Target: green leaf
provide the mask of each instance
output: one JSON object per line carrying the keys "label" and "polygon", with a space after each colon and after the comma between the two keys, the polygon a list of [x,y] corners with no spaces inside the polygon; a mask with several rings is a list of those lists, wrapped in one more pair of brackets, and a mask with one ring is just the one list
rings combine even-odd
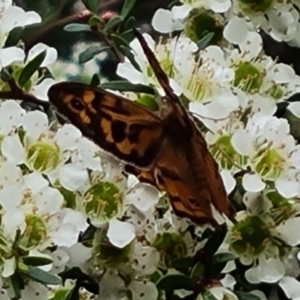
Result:
{"label": "green leaf", "polygon": [[79,239],[78,242],[83,243],[87,241],[92,241],[94,238],[95,234],[97,230],[97,228],[90,224],[86,230],[84,232],[79,235]]}
{"label": "green leaf", "polygon": [[123,26],[124,30],[128,30],[130,29],[131,31],[133,27],[134,29],[137,25],[137,22],[134,16],[132,16],[127,19],[126,20]]}
{"label": "green leaf", "polygon": [[240,300],[260,300],[260,297],[257,296],[253,294],[245,292],[238,292],[234,291],[234,292],[238,298]]}
{"label": "green leaf", "polygon": [[126,18],[134,6],[136,2],[136,0],[125,0],[122,8],[121,14],[124,19]]}
{"label": "green leaf", "polygon": [[61,278],[55,275],[49,273],[40,269],[37,267],[32,266],[28,266],[27,272],[26,273],[28,276],[30,278],[37,282],[44,284],[48,284],[55,285],[61,284]]}
{"label": "green leaf", "polygon": [[157,111],[159,110],[159,106],[158,104],[153,97],[153,95],[146,94],[137,98],[136,101],[137,103],[141,104],[150,109],[153,111]]}
{"label": "green leaf", "polygon": [[129,43],[119,35],[115,34],[111,34],[111,36],[113,40],[116,45],[116,46],[120,47],[121,46],[125,46],[129,47]]}
{"label": "green leaf", "polygon": [[121,35],[121,37],[125,40],[129,42],[129,41],[133,40],[134,36],[133,30],[131,29],[124,31]]}
{"label": "green leaf", "polygon": [[73,267],[71,268],[67,268],[62,272],[58,275],[62,278],[63,282],[63,283],[68,279],[74,280],[85,277],[86,276],[84,272],[78,267]]}
{"label": "green leaf", "polygon": [[3,82],[8,82],[12,77],[11,73],[8,71],[9,70],[5,68],[0,71],[0,76],[1,80],[5,81]]}
{"label": "green leaf", "polygon": [[101,83],[99,75],[96,73],[92,76],[91,80],[90,85],[94,87],[98,87],[100,84]]}
{"label": "green leaf", "polygon": [[94,58],[94,56],[99,54],[105,51],[108,51],[109,49],[109,47],[107,46],[102,47],[96,46],[89,46],[84,52],[80,53],[79,58],[79,63],[82,64],[83,64]]}
{"label": "green leaf", "polygon": [[24,281],[22,277],[19,272],[15,272],[11,277],[10,279],[12,288],[14,292],[17,299],[20,299],[21,297],[21,290],[24,289],[25,286]]}
{"label": "green leaf", "polygon": [[85,281],[81,282],[81,287],[85,288],[87,291],[93,294],[98,295],[100,291],[99,288],[100,290],[99,283],[96,281],[93,282],[89,281]]}
{"label": "green leaf", "polygon": [[127,57],[133,66],[138,70],[140,70],[140,66],[138,64],[135,60],[133,53],[131,52],[129,47],[127,46],[121,45],[123,46],[119,46],[121,47],[119,48],[123,55]]}
{"label": "green leaf", "polygon": [[79,300],[80,298],[79,290],[80,286],[79,288],[76,284],[73,289],[69,292],[65,299],[66,300]]}
{"label": "green leaf", "polygon": [[73,23],[66,25],[63,29],[64,31],[71,32],[78,32],[91,31],[91,29],[89,25],[78,23]]}
{"label": "green leaf", "polygon": [[219,254],[215,254],[212,258],[212,262],[215,263],[226,263],[232,260],[234,260],[238,257],[237,256],[231,253],[217,253]]}
{"label": "green leaf", "polygon": [[193,268],[191,272],[191,277],[194,278],[200,277],[204,274],[205,266],[203,263],[204,262],[197,262]]}
{"label": "green leaf", "polygon": [[104,28],[104,32],[108,32],[112,29],[116,27],[118,25],[124,21],[123,17],[119,15],[116,15],[112,17],[106,24]]}
{"label": "green leaf", "polygon": [[205,290],[205,291],[201,293],[203,300],[218,300],[209,290]]}
{"label": "green leaf", "polygon": [[219,275],[226,265],[228,261],[234,260],[237,257],[231,253],[220,253],[215,255],[211,258],[211,262],[208,264],[207,265],[207,271],[210,277],[216,277]]}
{"label": "green leaf", "polygon": [[26,257],[22,257],[22,261],[25,265],[30,266],[42,266],[47,265],[52,263],[54,261],[51,258],[38,256],[24,256]]}
{"label": "green leaf", "polygon": [[170,264],[171,269],[172,268],[179,269],[186,269],[194,266],[195,262],[194,258],[190,257],[184,257],[186,258],[181,258],[173,260]]}
{"label": "green leaf", "polygon": [[20,41],[24,28],[25,27],[15,27],[10,31],[8,36],[5,42],[5,47],[10,47],[14,46]]}
{"label": "green leaf", "polygon": [[227,227],[224,225],[217,227],[210,238],[209,238],[207,242],[203,248],[204,253],[207,255],[212,256],[218,249],[222,243],[226,235],[227,231]]}
{"label": "green leaf", "polygon": [[26,65],[22,70],[20,74],[18,79],[18,83],[20,87],[24,87],[25,85],[30,79],[35,72],[36,72],[43,62],[46,56],[47,50],[45,50],[43,51],[37,55],[29,62]]}
{"label": "green leaf", "polygon": [[168,5],[168,6],[166,7],[171,8],[176,4],[180,4],[180,1],[178,0],[173,0],[175,1],[171,1]]}
{"label": "green leaf", "polygon": [[215,34],[216,33],[211,32],[204,36],[201,40],[197,42],[198,49],[201,50],[202,50],[207,47],[213,38]]}
{"label": "green leaf", "polygon": [[147,86],[139,84],[133,84],[127,81],[123,80],[116,80],[118,81],[113,81],[101,84],[101,88],[106,89],[116,90],[121,91],[126,91],[142,93],[149,94],[154,94],[154,90],[151,88]]}
{"label": "green leaf", "polygon": [[88,24],[91,26],[99,25],[103,26],[105,24],[103,20],[97,15],[92,15],[89,19]]}
{"label": "green leaf", "polygon": [[86,8],[92,12],[97,13],[98,4],[99,0],[82,0],[83,5],[84,4]]}
{"label": "green leaf", "polygon": [[171,274],[173,275],[168,275],[160,279],[157,283],[157,287],[159,290],[170,291],[181,289],[189,290],[193,290],[193,283],[191,279],[187,276],[179,274]]}

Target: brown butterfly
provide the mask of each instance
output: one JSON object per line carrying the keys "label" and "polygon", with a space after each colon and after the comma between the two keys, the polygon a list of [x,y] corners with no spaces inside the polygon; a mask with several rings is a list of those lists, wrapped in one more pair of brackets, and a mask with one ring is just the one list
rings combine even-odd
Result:
{"label": "brown butterfly", "polygon": [[82,131],[83,135],[92,140],[104,150],[110,153],[126,163],[125,170],[137,176],[141,181],[149,183],[166,192],[174,211],[178,216],[186,217],[199,224],[210,222],[215,223],[212,212],[211,203],[221,213],[232,219],[234,213],[228,201],[222,179],[219,173],[217,164],[208,149],[205,141],[192,118],[181,104],[179,99],[174,93],[169,84],[169,79],[160,66],[155,56],[140,33],[135,30],[135,34],[140,43],[152,69],[165,93],[166,106],[160,117],[148,109],[125,98],[99,88],[95,88],[82,83],[64,82],[53,85],[48,92],[49,100],[56,109],[58,113]]}

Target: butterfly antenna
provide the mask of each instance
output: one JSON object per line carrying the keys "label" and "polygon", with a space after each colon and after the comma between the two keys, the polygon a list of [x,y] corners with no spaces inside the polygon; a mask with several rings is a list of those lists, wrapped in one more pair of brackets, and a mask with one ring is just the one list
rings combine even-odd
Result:
{"label": "butterfly antenna", "polygon": [[153,71],[156,77],[159,82],[165,93],[169,98],[174,99],[174,92],[170,86],[169,79],[167,75],[163,70],[160,65],[152,50],[149,47],[146,41],[142,35],[138,30],[134,28],[133,31],[136,37],[139,41],[144,52]]}

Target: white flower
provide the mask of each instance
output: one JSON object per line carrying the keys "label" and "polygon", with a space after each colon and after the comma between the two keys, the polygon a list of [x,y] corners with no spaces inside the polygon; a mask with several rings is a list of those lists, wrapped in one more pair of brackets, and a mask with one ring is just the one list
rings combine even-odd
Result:
{"label": "white flower", "polygon": [[[0,48],[3,47],[10,31],[15,28],[20,26],[21,27],[41,22],[41,18],[36,12],[32,11],[25,12],[23,9],[17,6],[13,6],[11,1],[0,2],[0,13],[1,11],[0,20]],[[5,67],[9,65],[14,62],[20,62],[24,60],[25,54],[23,50],[19,48],[15,47],[7,47],[9,48],[0,49],[0,55],[1,59],[2,67]]]}
{"label": "white flower", "polygon": [[156,271],[159,264],[160,258],[159,252],[153,247],[147,246],[142,245],[142,243],[138,242],[134,244],[134,248],[130,256],[130,260],[132,264],[132,266],[136,272],[136,274],[141,274],[143,275],[152,274]]}
{"label": "white flower", "polygon": [[183,24],[182,20],[178,19],[175,19],[173,15],[173,10],[159,9],[155,12],[155,13],[152,20],[152,25],[155,30],[162,33],[167,33],[172,32],[176,30],[180,30],[183,29]]}
{"label": "white flower", "polygon": [[77,243],[79,234],[87,229],[88,225],[85,216],[80,212],[65,208],[60,211],[59,215],[59,219],[60,223],[56,227],[52,225],[50,236],[53,243],[58,246],[65,247],[71,247]]}
{"label": "white flower", "polygon": [[[187,56],[185,60],[181,59],[177,66],[178,70],[178,74],[176,74],[175,79],[182,88],[183,94],[191,101],[210,101],[210,98],[222,93],[230,93],[229,89],[234,76],[234,71],[230,68],[224,53],[220,47],[214,46],[210,46],[200,52],[200,60],[195,60],[192,55]],[[230,105],[229,101],[226,102]]]}
{"label": "white flower", "polygon": [[[3,229],[6,235],[13,240],[16,230],[19,228],[22,234],[27,235],[34,234],[34,230],[40,230],[39,235],[35,236],[40,238],[40,247],[53,243],[59,246],[70,246],[76,243],[80,232],[85,230],[87,225],[82,213],[66,209],[62,209],[63,201],[63,197],[57,189],[48,186],[49,182],[39,174],[35,173],[31,173],[22,177],[22,181],[18,179],[15,183],[4,186],[0,191],[0,203],[4,210],[3,219]],[[24,237],[24,247],[31,247],[38,246],[34,240],[32,245],[28,236],[28,243]],[[27,226],[32,226],[31,230],[26,231]],[[31,225],[31,219],[35,220],[35,224]]]}
{"label": "white flower", "polygon": [[248,121],[245,129],[238,129],[233,135],[231,141],[232,145],[237,152],[250,158],[249,162],[254,174],[248,174],[244,176],[243,183],[244,188],[248,191],[257,192],[265,189],[265,183],[262,182],[262,179],[275,181],[275,185],[283,196],[288,196],[284,190],[291,188],[290,184],[288,188],[282,183],[289,181],[296,187],[288,192],[291,197],[296,196],[295,189],[299,191],[296,184],[298,172],[294,169],[300,167],[299,163],[297,159],[300,148],[296,146],[295,140],[289,133],[289,125],[286,120],[273,117],[263,113],[255,113]]}
{"label": "white flower", "polygon": [[41,285],[43,284],[31,280],[26,284],[24,289],[21,291],[21,295],[22,299],[43,300],[47,300],[48,298],[48,289],[45,285]]}
{"label": "white flower", "polygon": [[[187,38],[185,37],[173,38],[171,42],[165,45],[161,44],[156,45],[153,39],[147,34],[142,34],[151,50],[155,52],[156,56],[161,64],[163,61],[164,71],[168,74],[172,72],[176,73],[177,66],[181,65],[183,61],[197,49],[197,45]],[[117,72],[118,75],[127,79],[134,84],[138,84],[151,85],[157,88],[162,95],[164,93],[158,83],[156,78],[150,68],[146,57],[137,39],[135,39],[130,44],[136,61],[142,71],[135,69],[128,59],[118,65]],[[174,74],[170,79],[170,84],[176,94],[181,94],[181,88],[172,77],[177,77]],[[149,77],[149,70],[151,75]]]}
{"label": "white flower", "polygon": [[[295,259],[291,260],[289,256],[289,252],[294,257],[293,251],[283,245],[293,246],[299,243],[300,235],[293,229],[300,225],[300,218],[295,216],[296,213],[294,209],[289,213],[285,213],[290,206],[289,202],[282,202],[282,209],[276,206],[276,195],[272,192],[262,195],[258,193],[246,193],[243,199],[248,211],[242,211],[237,214],[238,225],[231,225],[231,232],[229,233],[230,245],[230,249],[238,255],[243,264],[253,264],[245,273],[246,279],[252,283],[266,282],[271,283],[277,283],[292,270],[298,270],[299,274],[299,268]],[[280,240],[285,243],[281,244],[273,241]]]}
{"label": "white flower", "polygon": [[38,43],[31,48],[28,53],[27,61],[30,61],[36,57],[37,55],[46,50],[46,55],[41,66],[41,67],[45,67],[53,63],[57,60],[57,51],[55,48],[47,46],[47,45],[42,43]]}
{"label": "white flower", "polygon": [[[244,1],[233,1],[232,11],[231,9],[227,14],[229,18],[232,15],[239,16],[243,16],[249,20],[254,28],[260,28],[272,36],[275,40],[288,42],[292,46],[299,46],[299,39],[296,33],[298,29],[299,23],[299,14],[297,10],[292,3],[287,3],[287,1],[280,1],[276,0],[271,2],[263,1],[254,5],[250,2],[248,3]],[[240,28],[236,27],[236,31],[238,32]]]}
{"label": "white flower", "polygon": [[[230,42],[237,45],[240,48],[241,52],[240,56],[245,60],[249,59],[250,60],[258,55],[262,50],[262,38],[258,33],[253,30],[253,25],[246,22],[245,18],[240,18],[235,16],[230,19],[224,29],[224,37]],[[236,55],[238,53],[235,51],[232,52]]]}
{"label": "white flower", "polygon": [[223,13],[227,11],[231,6],[231,1],[229,0],[180,0],[180,2],[184,4],[180,6],[175,6],[172,8],[173,14],[176,19],[182,19],[186,18],[191,11],[196,8],[203,8],[214,11],[214,12],[219,13]]}

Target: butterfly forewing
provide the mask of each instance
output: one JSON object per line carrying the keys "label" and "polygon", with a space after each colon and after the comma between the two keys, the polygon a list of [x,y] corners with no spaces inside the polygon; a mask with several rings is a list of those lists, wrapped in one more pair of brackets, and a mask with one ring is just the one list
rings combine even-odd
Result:
{"label": "butterfly forewing", "polygon": [[54,85],[50,88],[48,94],[49,100],[55,107],[59,114],[66,117],[74,125],[82,131],[83,135],[91,139],[104,150],[109,152],[125,162],[133,164],[141,168],[150,168],[153,164],[160,147],[162,136],[162,132],[161,119],[149,110],[127,99],[122,97],[98,88],[93,88],[85,84],[79,83],[62,82]]}

